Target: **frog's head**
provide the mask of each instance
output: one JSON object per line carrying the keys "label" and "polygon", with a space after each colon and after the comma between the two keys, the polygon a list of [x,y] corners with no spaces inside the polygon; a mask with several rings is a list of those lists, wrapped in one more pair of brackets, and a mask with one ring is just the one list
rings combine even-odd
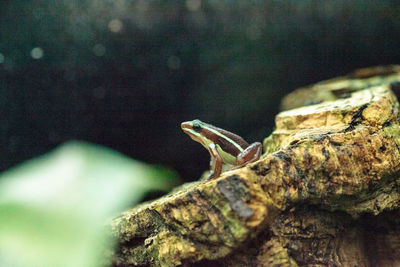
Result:
{"label": "frog's head", "polygon": [[183,131],[187,134],[191,136],[200,136],[203,129],[205,125],[203,122],[197,119],[190,121],[188,121],[181,123],[181,127]]}
{"label": "frog's head", "polygon": [[201,121],[197,119],[190,121],[188,121],[181,123],[181,127],[183,131],[187,134],[194,140],[200,143],[204,144],[206,140],[205,139],[205,135],[204,137],[203,131],[206,126],[206,124]]}

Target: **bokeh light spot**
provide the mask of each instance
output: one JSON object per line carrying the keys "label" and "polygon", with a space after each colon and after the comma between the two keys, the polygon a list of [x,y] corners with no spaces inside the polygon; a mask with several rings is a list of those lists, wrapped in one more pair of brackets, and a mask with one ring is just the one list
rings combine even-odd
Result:
{"label": "bokeh light spot", "polygon": [[186,6],[188,10],[194,12],[199,10],[201,6],[201,0],[186,0]]}
{"label": "bokeh light spot", "polygon": [[3,54],[1,52],[0,54],[0,64],[3,63],[5,58]]}
{"label": "bokeh light spot", "polygon": [[110,31],[115,33],[120,32],[123,26],[122,21],[118,19],[114,19],[109,22],[108,27],[110,30]]}
{"label": "bokeh light spot", "polygon": [[31,50],[31,55],[33,59],[38,59],[42,58],[44,54],[43,49],[39,47],[36,47]]}
{"label": "bokeh light spot", "polygon": [[169,69],[175,70],[179,69],[181,64],[181,59],[180,61],[179,57],[175,56],[170,56],[167,61],[167,65]]}
{"label": "bokeh light spot", "polygon": [[106,49],[104,45],[100,44],[96,44],[96,46],[95,44],[93,48],[93,52],[96,56],[100,57],[104,55],[106,51]]}

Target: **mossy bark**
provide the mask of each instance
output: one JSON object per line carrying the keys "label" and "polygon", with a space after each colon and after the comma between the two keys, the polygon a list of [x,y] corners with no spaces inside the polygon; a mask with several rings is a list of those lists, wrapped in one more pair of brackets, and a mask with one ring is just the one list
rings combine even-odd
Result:
{"label": "mossy bark", "polygon": [[154,266],[384,266],[400,265],[400,198],[400,142],[399,105],[395,94],[400,88],[400,69],[397,65],[359,70],[352,74],[299,89],[288,95],[282,102],[282,112],[276,116],[276,130],[264,140],[264,155],[260,160],[243,168],[225,173],[217,179],[189,184],[160,199],[140,205],[122,214],[112,222],[112,232],[118,239],[119,245],[113,255],[113,266],[149,265]]}

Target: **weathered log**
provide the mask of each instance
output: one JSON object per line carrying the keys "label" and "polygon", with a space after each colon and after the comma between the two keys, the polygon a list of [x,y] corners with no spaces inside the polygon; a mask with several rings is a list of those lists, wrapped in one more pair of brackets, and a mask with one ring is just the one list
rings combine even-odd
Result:
{"label": "weathered log", "polygon": [[142,204],[122,214],[112,222],[112,233],[117,237],[119,245],[113,255],[113,265],[118,266],[147,265],[158,266],[308,266],[391,266],[400,265],[400,222],[400,144],[399,105],[394,93],[400,86],[400,66],[383,67],[358,70],[352,74],[299,89],[288,95],[282,102],[283,111],[276,118],[276,129],[264,142],[264,154],[262,159],[243,168],[225,173],[215,180],[197,182],[185,185],[166,196],[154,201]]}

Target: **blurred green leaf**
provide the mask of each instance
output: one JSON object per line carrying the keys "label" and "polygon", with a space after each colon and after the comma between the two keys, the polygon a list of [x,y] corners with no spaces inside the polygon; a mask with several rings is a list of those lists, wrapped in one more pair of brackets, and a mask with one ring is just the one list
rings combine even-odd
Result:
{"label": "blurred green leaf", "polygon": [[127,158],[116,152],[99,146],[77,142],[71,142],[41,157],[27,162],[0,175],[0,266],[67,266],[80,267],[101,266],[104,261],[104,252],[113,244],[112,240],[108,239],[105,227],[110,219],[120,211],[128,206],[138,202],[148,190],[158,190],[167,191],[175,184],[176,180],[174,173],[166,169],[153,167]]}

